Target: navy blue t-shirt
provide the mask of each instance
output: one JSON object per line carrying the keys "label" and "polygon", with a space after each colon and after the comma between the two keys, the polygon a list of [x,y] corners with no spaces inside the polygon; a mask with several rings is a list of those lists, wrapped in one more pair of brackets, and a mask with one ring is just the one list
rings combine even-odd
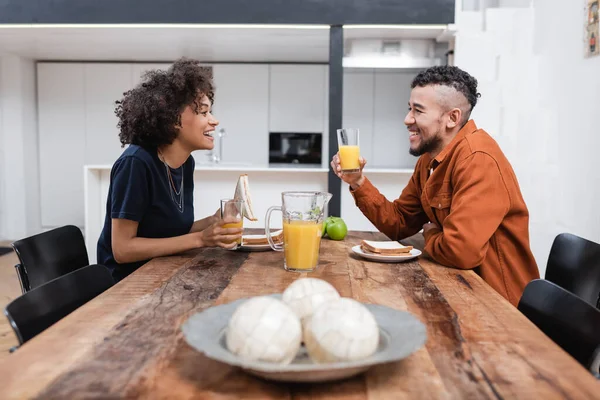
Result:
{"label": "navy blue t-shirt", "polygon": [[[194,221],[193,196],[194,183],[193,178],[195,163],[193,157],[189,157],[181,167],[174,169],[166,166],[158,157],[156,149],[149,149],[131,144],[122,154],[112,167],[104,227],[98,242],[97,261],[110,269],[114,278],[120,280],[134,271],[149,260],[119,265],[114,259],[111,243],[111,222],[112,218],[132,220],[139,223],[137,236],[147,238],[165,238],[179,236],[189,233]],[[175,187],[169,182],[168,168]]]}

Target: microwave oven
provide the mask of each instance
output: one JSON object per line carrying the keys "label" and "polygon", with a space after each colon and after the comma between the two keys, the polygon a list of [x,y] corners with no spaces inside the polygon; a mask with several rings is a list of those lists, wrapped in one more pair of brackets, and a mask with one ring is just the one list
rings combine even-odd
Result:
{"label": "microwave oven", "polygon": [[321,165],[322,159],[322,132],[308,133],[282,132],[269,132],[269,164],[308,164]]}

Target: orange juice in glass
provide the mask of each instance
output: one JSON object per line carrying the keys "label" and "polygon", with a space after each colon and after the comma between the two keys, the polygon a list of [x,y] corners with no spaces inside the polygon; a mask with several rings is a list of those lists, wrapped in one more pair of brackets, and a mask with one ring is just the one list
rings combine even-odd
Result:
{"label": "orange juice in glass", "polygon": [[[221,201],[221,219],[229,218],[229,219],[233,218],[239,220],[238,222],[227,223],[223,225],[223,228],[243,228],[243,217],[242,213],[243,207],[243,200],[223,199]],[[235,241],[239,244],[233,249],[237,249],[241,243],[241,236],[240,239]]]}
{"label": "orange juice in glass", "polygon": [[[329,192],[282,192],[282,206],[274,206],[269,208],[266,215],[266,235],[272,248],[277,251],[284,251],[284,268],[290,271],[307,272],[317,269],[323,221],[327,204],[332,196]],[[283,245],[275,245],[270,232],[270,221],[271,213],[276,210],[282,211],[283,217]]]}
{"label": "orange juice in glass", "polygon": [[349,173],[358,172],[360,169],[359,159],[360,155],[359,144],[359,130],[353,128],[337,129],[338,147],[340,165],[343,173]]}

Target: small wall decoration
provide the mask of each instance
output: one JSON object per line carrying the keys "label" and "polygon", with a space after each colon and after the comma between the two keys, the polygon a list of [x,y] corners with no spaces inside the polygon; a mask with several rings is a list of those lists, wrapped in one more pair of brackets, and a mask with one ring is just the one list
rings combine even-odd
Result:
{"label": "small wall decoration", "polygon": [[585,17],[586,19],[584,24],[585,28],[585,56],[590,57],[595,56],[600,54],[599,13],[600,0],[585,0],[586,4]]}

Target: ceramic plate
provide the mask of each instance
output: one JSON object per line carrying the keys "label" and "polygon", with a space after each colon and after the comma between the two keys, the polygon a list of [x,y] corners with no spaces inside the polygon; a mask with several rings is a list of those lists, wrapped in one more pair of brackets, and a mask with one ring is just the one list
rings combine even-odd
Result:
{"label": "ceramic plate", "polygon": [[[247,299],[241,299],[228,304],[211,307],[190,317],[182,326],[185,339],[189,345],[210,358],[229,365],[239,367],[251,374],[270,380],[290,382],[322,382],[347,378],[359,374],[376,365],[400,360],[408,356],[423,346],[426,341],[426,328],[419,320],[409,313],[379,305],[365,304],[375,317],[380,329],[380,340],[376,353],[369,357],[359,361],[318,364],[312,363],[303,346],[293,361],[287,365],[256,361],[244,360],[229,352],[225,344],[225,334],[230,317],[238,306]],[[282,295],[273,295],[280,298]]]}
{"label": "ceramic plate", "polygon": [[360,245],[355,245],[357,246],[352,247],[352,251],[356,254],[362,257],[373,261],[382,262],[389,262],[394,263],[407,261],[416,258],[423,253],[419,250],[414,248],[410,251],[409,255],[404,256],[390,255],[382,255],[370,253],[363,251]]}

